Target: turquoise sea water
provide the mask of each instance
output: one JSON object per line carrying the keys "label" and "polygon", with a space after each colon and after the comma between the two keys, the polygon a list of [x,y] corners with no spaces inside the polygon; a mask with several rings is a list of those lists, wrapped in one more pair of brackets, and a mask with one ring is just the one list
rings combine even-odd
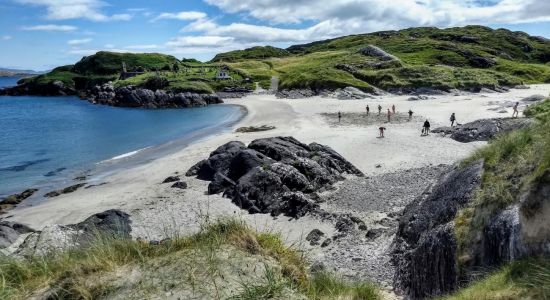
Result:
{"label": "turquoise sea water", "polygon": [[[7,195],[32,187],[45,188],[40,194],[56,186],[73,184],[72,179],[86,171],[95,169],[104,164],[114,165],[118,161],[127,161],[131,158],[142,156],[145,160],[153,159],[156,152],[167,151],[167,144],[177,147],[182,147],[191,140],[224,130],[243,116],[243,110],[237,106],[223,105],[215,105],[203,108],[150,110],[130,108],[122,108],[94,105],[74,97],[47,97],[25,96],[12,97],[0,96],[0,198]],[[0,87],[16,84],[17,78],[0,78]]]}

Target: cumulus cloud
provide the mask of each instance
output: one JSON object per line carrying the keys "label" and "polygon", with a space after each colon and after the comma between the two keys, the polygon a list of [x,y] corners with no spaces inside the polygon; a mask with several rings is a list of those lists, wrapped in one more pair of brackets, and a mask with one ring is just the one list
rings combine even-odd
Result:
{"label": "cumulus cloud", "polygon": [[126,21],[131,19],[132,15],[127,13],[121,14],[106,15],[102,11],[103,6],[104,7],[108,5],[104,2],[99,0],[16,0],[18,3],[46,7],[47,13],[46,18],[53,20],[77,19],[81,18],[93,21],[98,21],[102,22],[107,21]]}
{"label": "cumulus cloud", "polygon": [[150,20],[154,22],[163,19],[171,19],[189,21],[197,20],[205,18],[207,16],[205,13],[196,11],[181,11],[183,12],[173,13],[162,13],[156,17]]}
{"label": "cumulus cloud", "polygon": [[124,47],[127,49],[140,50],[148,50],[161,48],[157,45],[153,44],[149,44],[147,45],[132,45]]}
{"label": "cumulus cloud", "polygon": [[550,3],[546,0],[496,0],[492,1],[478,0],[377,0],[343,0],[339,1],[327,0],[312,1],[308,0],[205,0],[206,2],[219,8],[228,13],[245,13],[257,19],[276,23],[299,23],[305,21],[316,21],[320,22],[330,20],[345,24],[347,20],[354,19],[360,21],[362,30],[367,31],[390,27],[419,26],[449,26],[476,23],[508,23],[545,21],[550,20]]}
{"label": "cumulus cloud", "polygon": [[93,40],[90,38],[86,38],[84,39],[76,39],[70,40],[66,43],[69,45],[71,45],[73,46],[86,44],[91,42]]}
{"label": "cumulus cloud", "polygon": [[26,26],[22,27],[22,30],[31,31],[63,31],[65,32],[77,30],[78,28],[74,26],[68,25],[45,24],[45,25]]}
{"label": "cumulus cloud", "polygon": [[166,47],[167,46],[175,48],[194,47],[218,47],[226,45],[234,41],[234,37],[210,36],[184,36],[182,37],[178,37],[173,39],[166,43]]}

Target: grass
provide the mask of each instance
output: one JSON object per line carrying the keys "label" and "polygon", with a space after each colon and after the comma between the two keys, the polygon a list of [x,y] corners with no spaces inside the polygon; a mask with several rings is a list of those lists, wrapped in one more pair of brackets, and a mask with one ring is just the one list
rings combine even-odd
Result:
{"label": "grass", "polygon": [[[271,76],[280,77],[280,89],[335,89],[350,86],[366,91],[372,91],[374,87],[385,89],[411,89],[424,87],[447,90],[451,89],[492,88],[522,84],[550,82],[550,43],[524,33],[478,26],[467,26],[447,29],[419,28],[354,35],[281,49],[269,46],[257,47],[218,54],[212,61],[230,66],[232,81],[213,81],[217,67],[214,63],[204,63],[191,59],[179,60],[172,56],[160,54],[140,54],[101,52],[84,58],[68,69],[37,77],[43,81],[60,80],[70,84],[75,74],[87,78],[95,76],[98,81],[90,81],[90,85],[103,80],[105,76],[119,74],[123,61],[129,70],[164,71],[176,70],[176,77],[170,87],[177,89],[206,92],[217,91],[236,86],[252,88],[251,84],[242,80],[249,77],[264,88],[269,88]],[[399,61],[381,63],[377,58],[360,55],[359,50],[372,43],[397,57]],[[480,65],[479,58],[494,61],[495,65]],[[209,68],[206,74],[195,74],[199,67]],[[133,81],[118,81],[119,86]],[[206,82],[209,88],[195,82]],[[180,72],[188,67],[191,72]],[[76,84],[79,89],[87,84]],[[343,64],[352,68],[341,68]]]}
{"label": "grass", "polygon": [[463,162],[464,165],[480,159],[484,159],[484,171],[480,188],[476,192],[475,197],[471,204],[459,211],[455,220],[455,233],[457,238],[459,263],[465,263],[470,257],[469,249],[475,244],[480,242],[480,232],[487,222],[498,212],[519,200],[520,194],[528,189],[533,183],[537,181],[544,172],[550,168],[550,108],[550,100],[531,106],[524,114],[535,117],[538,121],[528,128],[514,131],[498,137],[487,146],[479,150]]}
{"label": "grass", "polygon": [[441,298],[444,300],[474,300],[492,299],[496,300],[533,299],[550,299],[550,260],[541,258],[532,258],[513,262],[490,274],[485,278],[474,283],[470,286],[460,290],[452,295]]}
{"label": "grass", "polygon": [[[295,295],[305,295],[311,299],[333,299],[344,296],[348,299],[379,299],[377,288],[370,284],[349,284],[328,274],[310,276],[307,272],[307,264],[301,252],[284,245],[279,235],[268,233],[256,233],[241,221],[231,219],[224,219],[203,226],[197,234],[187,237],[180,237],[155,245],[133,240],[99,236],[89,247],[71,249],[61,252],[53,252],[47,255],[19,258],[0,256],[0,299],[25,299],[33,295],[47,296],[51,299],[87,299],[108,298],[114,295],[123,295],[127,298],[145,298],[171,291],[191,293],[215,298],[248,299],[265,299]],[[263,276],[254,277],[255,265],[261,265]],[[228,278],[240,273],[237,286]]]}

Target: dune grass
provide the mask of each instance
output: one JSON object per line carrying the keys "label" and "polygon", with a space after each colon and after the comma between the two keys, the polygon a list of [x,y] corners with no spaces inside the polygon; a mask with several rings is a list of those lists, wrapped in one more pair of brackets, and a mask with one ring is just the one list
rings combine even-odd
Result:
{"label": "dune grass", "polygon": [[[307,271],[307,263],[302,253],[296,249],[284,245],[279,235],[268,233],[256,233],[241,221],[233,219],[223,219],[203,226],[197,234],[187,237],[180,237],[165,241],[157,245],[132,240],[98,236],[96,240],[85,248],[76,248],[60,252],[53,252],[47,255],[21,258],[0,256],[0,299],[26,299],[33,295],[47,296],[51,299],[91,299],[106,298],[123,292],[127,295],[136,295],[129,298],[138,298],[167,290],[180,288],[184,286],[197,293],[206,290],[213,298],[223,298],[219,284],[224,281],[224,267],[224,261],[234,269],[241,259],[257,262],[260,257],[265,263],[265,274],[261,280],[247,280],[244,274],[239,288],[232,292],[232,299],[266,299],[288,295],[304,295],[311,299],[334,299],[342,296],[348,299],[379,299],[377,288],[369,283],[355,284],[347,283],[328,273],[309,275]],[[132,273],[143,273],[138,281],[130,283]],[[224,253],[232,252],[231,248],[241,254],[224,258]],[[112,274],[128,274],[121,277]],[[235,270],[228,273],[240,272]]]}
{"label": "dune grass", "polygon": [[546,100],[530,107],[524,114],[537,118],[537,122],[528,128],[514,131],[498,137],[487,146],[480,149],[462,163],[465,165],[480,159],[484,160],[484,170],[481,187],[476,191],[475,197],[471,204],[458,212],[455,221],[455,232],[458,244],[459,262],[463,259],[469,259],[468,249],[479,240],[479,232],[490,218],[497,212],[517,201],[520,194],[531,186],[544,172],[550,168],[550,112],[550,100]]}
{"label": "dune grass", "polygon": [[542,258],[532,258],[513,262],[504,266],[498,270],[493,272],[481,280],[474,283],[470,286],[460,290],[452,295],[441,298],[443,300],[478,300],[491,299],[498,300],[531,299],[550,299],[550,260]]}

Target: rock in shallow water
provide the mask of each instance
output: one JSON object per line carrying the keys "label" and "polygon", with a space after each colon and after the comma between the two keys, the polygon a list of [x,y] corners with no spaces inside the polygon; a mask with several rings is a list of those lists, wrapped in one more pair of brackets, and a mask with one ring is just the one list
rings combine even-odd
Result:
{"label": "rock in shallow water", "polygon": [[217,193],[222,192],[241,208],[246,209],[251,213],[270,213],[274,215],[282,214],[293,217],[300,217],[313,210],[317,209],[318,205],[312,198],[312,192],[329,189],[336,182],[343,179],[342,174],[346,173],[361,176],[361,172],[341,156],[329,147],[315,143],[307,145],[302,143],[291,137],[275,137],[255,140],[247,147],[242,142],[230,142],[221,146],[210,154],[209,158],[198,163],[189,170],[185,175],[196,176],[200,179],[211,181],[208,189],[209,193]]}

